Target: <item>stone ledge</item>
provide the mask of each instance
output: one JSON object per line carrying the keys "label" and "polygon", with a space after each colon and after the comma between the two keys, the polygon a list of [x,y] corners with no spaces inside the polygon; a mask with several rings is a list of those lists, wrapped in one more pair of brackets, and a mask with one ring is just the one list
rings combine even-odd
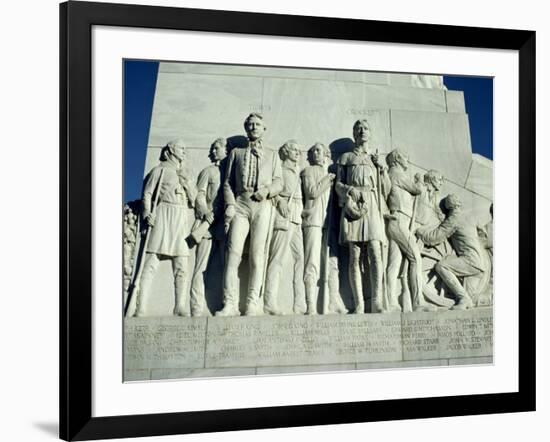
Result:
{"label": "stone ledge", "polygon": [[184,318],[174,317],[125,319],[125,344],[124,350],[125,381],[148,378],[144,374],[150,370],[150,379],[239,375],[380,368],[488,363],[492,362],[492,307],[464,311],[447,311],[431,313],[377,314],[334,316],[299,316],[220,318]]}

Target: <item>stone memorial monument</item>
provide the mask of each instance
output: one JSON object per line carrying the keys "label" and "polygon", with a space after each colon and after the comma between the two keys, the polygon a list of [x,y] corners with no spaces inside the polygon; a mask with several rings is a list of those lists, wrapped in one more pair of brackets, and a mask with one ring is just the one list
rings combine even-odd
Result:
{"label": "stone memorial monument", "polygon": [[179,63],[160,63],[146,160],[142,201],[127,202],[124,208],[124,381],[194,377],[229,376],[398,367],[491,363],[493,355],[492,300],[492,162],[471,152],[468,120],[462,93],[446,90],[440,76]]}

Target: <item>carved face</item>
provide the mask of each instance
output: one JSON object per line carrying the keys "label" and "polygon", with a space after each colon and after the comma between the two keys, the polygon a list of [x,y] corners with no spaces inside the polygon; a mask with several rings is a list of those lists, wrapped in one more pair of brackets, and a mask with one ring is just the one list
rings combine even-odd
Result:
{"label": "carved face", "polygon": [[176,143],[170,147],[170,152],[174,158],[175,158],[180,162],[184,160],[186,156],[186,150],[185,146],[181,143]]}
{"label": "carved face", "polygon": [[434,190],[439,191],[441,188],[443,184],[443,177],[439,175],[436,175],[432,180],[432,185],[434,189]]}
{"label": "carved face", "polygon": [[253,141],[260,139],[263,135],[266,129],[265,125],[261,119],[254,116],[251,116],[245,123],[245,128],[248,138]]}
{"label": "carved face", "polygon": [[226,148],[224,144],[220,142],[216,142],[212,148],[211,147],[210,155],[211,159],[213,162],[220,161],[225,158],[226,154]]}
{"label": "carved face", "polygon": [[407,155],[403,153],[400,153],[397,160],[404,170],[407,170],[409,164],[409,160]]}
{"label": "carved face", "polygon": [[288,159],[294,162],[296,162],[299,160],[301,153],[297,145],[295,144],[290,144],[288,147]]}
{"label": "carved face", "polygon": [[370,139],[370,129],[367,124],[363,121],[360,121],[355,124],[353,132],[354,139],[357,145],[358,144],[362,144],[367,143]]}
{"label": "carved face", "polygon": [[426,185],[427,185],[429,189],[433,189],[435,191],[440,191],[444,181],[444,179],[442,175],[436,171],[430,170],[429,172],[424,175],[424,181]]}
{"label": "carved face", "polygon": [[317,144],[311,148],[311,154],[310,152],[312,164],[317,165],[323,165],[326,157],[325,156],[325,151],[322,145],[318,144]]}

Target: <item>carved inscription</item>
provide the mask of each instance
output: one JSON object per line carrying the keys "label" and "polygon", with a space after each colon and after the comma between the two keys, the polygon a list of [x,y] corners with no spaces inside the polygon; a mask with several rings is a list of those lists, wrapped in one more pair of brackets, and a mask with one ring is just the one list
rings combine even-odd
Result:
{"label": "carved inscription", "polygon": [[206,319],[202,318],[133,318],[125,320],[125,369],[150,368],[199,368],[204,367],[204,357],[206,325]]}
{"label": "carved inscription", "polygon": [[436,315],[428,313],[416,313],[403,316],[403,351],[405,360],[412,360],[473,357],[482,356],[491,356],[493,349],[492,340],[493,332],[492,311],[489,307],[465,311],[452,311],[442,312]]}
{"label": "carved inscription", "polygon": [[439,358],[438,322],[436,316],[432,314],[420,313],[416,313],[403,316],[403,352],[405,360],[434,359]]}
{"label": "carved inscription", "polygon": [[493,356],[493,325],[491,308],[479,308],[474,310],[425,313],[330,316],[297,316],[222,318],[218,317],[202,318],[131,318],[125,320],[125,370],[143,369],[242,368],[387,362],[413,361]]}
{"label": "carved inscription", "polygon": [[312,317],[292,316],[270,318],[269,322],[262,318],[243,318],[238,322],[223,318],[214,318],[209,320],[206,359],[206,367],[269,366],[319,364],[401,360],[401,321],[399,315],[366,315],[342,318],[327,316]]}
{"label": "carved inscription", "polygon": [[452,358],[483,356],[489,356],[493,354],[493,333],[492,308],[481,308],[470,311],[468,315],[451,312],[445,314],[438,318],[438,333],[440,344],[440,356]]}
{"label": "carved inscription", "polygon": [[260,112],[260,113],[264,112],[268,112],[272,110],[272,106],[268,104],[249,104],[248,106],[248,110],[251,112]]}

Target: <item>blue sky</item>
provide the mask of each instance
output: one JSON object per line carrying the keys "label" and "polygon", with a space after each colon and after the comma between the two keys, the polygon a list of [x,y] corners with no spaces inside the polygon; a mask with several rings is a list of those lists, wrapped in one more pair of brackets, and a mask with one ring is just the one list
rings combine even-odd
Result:
{"label": "blue sky", "polygon": [[[124,184],[124,195],[125,201],[137,199],[141,197],[143,173],[154,94],[158,70],[158,63],[146,61],[125,61],[124,66]],[[464,91],[466,110],[469,116],[472,146],[473,151],[491,159],[493,158],[493,134],[492,130],[493,110],[493,83],[492,78],[444,76],[444,82],[449,90],[459,90]]]}
{"label": "blue sky", "polygon": [[473,153],[480,154],[490,159],[493,159],[493,130],[492,126],[493,116],[493,79],[484,77],[468,77],[444,76],[444,83],[449,90],[459,90],[464,92],[466,111],[469,116],[469,120]]}

